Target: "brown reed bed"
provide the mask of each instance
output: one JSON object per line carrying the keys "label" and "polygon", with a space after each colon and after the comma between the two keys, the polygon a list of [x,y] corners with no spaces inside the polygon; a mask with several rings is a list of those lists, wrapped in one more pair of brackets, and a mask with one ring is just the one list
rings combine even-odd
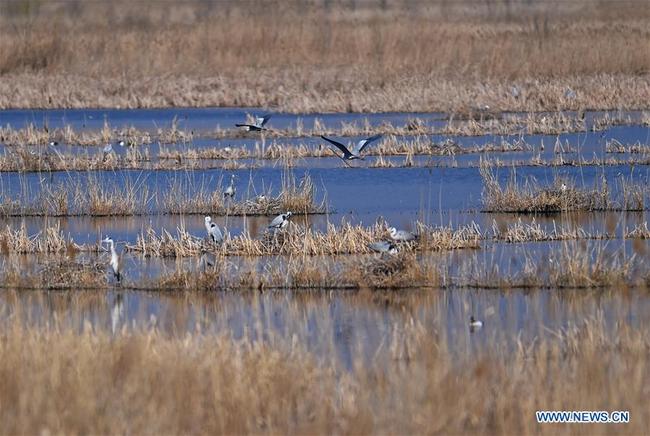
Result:
{"label": "brown reed bed", "polygon": [[[176,228],[176,235],[172,235],[169,231],[163,230],[159,236],[151,227],[138,236],[135,244],[126,246],[127,251],[143,254],[147,256],[177,257],[195,257],[207,251],[223,256],[263,256],[274,255],[313,256],[325,256],[349,254],[366,254],[371,252],[367,245],[382,239],[390,240],[385,222],[369,227],[355,226],[345,223],[337,227],[330,223],[324,232],[316,231],[291,223],[289,227],[278,232],[265,231],[262,235],[251,235],[246,233],[233,237],[227,237],[222,245],[217,246],[203,237],[198,237],[190,234],[182,227]],[[403,245],[402,250],[442,251],[469,248],[479,248],[481,235],[477,225],[466,226],[455,230],[443,227],[435,228],[418,223],[415,227],[420,239],[417,244]]]}
{"label": "brown reed bed", "polygon": [[273,2],[256,10],[237,4],[216,8],[199,1],[187,1],[180,5],[163,3],[144,6],[123,1],[65,4],[30,3],[25,0],[3,6],[0,46],[1,107],[67,107],[272,106],[295,112],[330,111],[456,110],[471,113],[484,108],[521,111],[591,108],[647,107],[648,96],[647,13],[636,5],[601,2],[578,14],[576,7],[547,1],[533,5],[522,2],[421,2],[389,1],[380,7],[373,3],[320,2],[306,9],[302,3]]}
{"label": "brown reed bed", "polygon": [[[505,186],[501,186],[495,173],[486,162],[482,162],[480,169],[484,187],[483,194],[483,212],[552,213],[573,210],[598,211],[641,211],[645,209],[647,191],[645,187],[631,179],[619,178],[620,188],[619,198],[611,198],[610,190],[605,179],[601,179],[593,189],[581,189],[574,187],[569,181],[555,180],[552,187],[543,187],[533,179],[528,179],[521,185],[517,180],[514,170],[509,180]],[[566,188],[561,188],[563,182]]]}
{"label": "brown reed bed", "polygon": [[[281,189],[276,196],[269,192],[250,199],[235,201],[225,201],[222,186],[196,186],[186,178],[180,177],[172,181],[167,190],[161,193],[150,193],[145,176],[127,177],[122,180],[114,180],[108,183],[101,183],[92,171],[85,182],[79,181],[52,187],[42,179],[40,188],[35,194],[22,183],[19,193],[12,197],[0,191],[0,216],[121,216],[159,214],[267,215],[282,213],[289,210],[297,214],[321,214],[327,211],[325,199],[320,203],[316,202],[315,186],[308,175],[298,180],[287,170],[283,176]],[[187,192],[196,192],[195,196],[188,196]]]}
{"label": "brown reed bed", "polygon": [[[283,138],[318,137],[322,135],[333,136],[368,136],[379,133],[386,136],[446,135],[467,136],[529,134],[557,134],[586,131],[583,113],[568,113],[559,111],[548,113],[498,114],[487,119],[463,119],[463,114],[451,113],[446,124],[441,127],[434,127],[427,118],[416,117],[409,120],[403,125],[394,125],[388,121],[372,126],[367,118],[361,121],[341,122],[339,127],[326,127],[320,119],[316,118],[311,128],[306,128],[299,116],[294,126],[283,129],[276,129],[271,127],[260,136],[261,144],[267,140],[276,141]],[[14,129],[10,126],[0,127],[0,143],[13,147],[26,146],[46,146],[52,141],[62,144],[88,146],[103,146],[108,143],[124,140],[127,147],[149,144],[156,141],[162,144],[190,144],[194,139],[205,138],[225,139],[230,138],[258,138],[235,127],[223,128],[217,125],[212,130],[200,132],[189,131],[180,129],[175,119],[170,128],[158,128],[154,131],[142,131],[132,127],[114,128],[106,122],[100,131],[83,130],[77,133],[70,124],[61,129],[51,129],[46,125],[40,128],[32,124],[20,129]],[[613,115],[605,114],[594,119],[593,130],[601,130],[618,125],[632,125],[644,122],[633,119],[630,115]],[[253,154],[239,157],[275,158],[272,148],[262,147]],[[210,158],[218,159],[227,158],[229,152],[221,150],[221,154],[211,153]],[[245,150],[234,148],[234,152],[237,156]]]}
{"label": "brown reed bed", "polygon": [[593,434],[642,433],[650,416],[644,404],[649,368],[650,339],[646,331],[623,322],[612,332],[601,316],[596,315],[540,338],[532,344],[522,343],[509,353],[500,352],[510,347],[498,336],[488,339],[490,352],[454,356],[444,334],[432,334],[418,320],[393,333],[391,352],[377,364],[369,365],[355,353],[348,369],[339,364],[324,365],[299,342],[277,337],[267,343],[194,333],[170,338],[153,329],[138,333],[111,335],[85,326],[82,331],[63,327],[37,329],[14,322],[5,329],[0,342],[0,401],[5,404],[0,413],[4,428],[8,433],[35,433],[45,428],[56,433],[199,432],[236,434],[261,432],[313,434],[330,433],[425,433],[434,430],[445,433],[553,434],[575,431],[575,424],[538,424],[535,419],[536,410],[629,410],[630,423],[588,426]]}

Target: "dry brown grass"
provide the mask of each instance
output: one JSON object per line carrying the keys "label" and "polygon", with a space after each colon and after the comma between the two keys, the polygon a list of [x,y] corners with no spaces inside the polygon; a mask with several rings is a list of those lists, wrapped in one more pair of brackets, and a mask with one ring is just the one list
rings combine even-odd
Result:
{"label": "dry brown grass", "polygon": [[[617,181],[620,193],[617,198],[613,198],[605,178],[601,178],[593,189],[581,189],[574,187],[570,181],[556,179],[552,187],[543,187],[533,179],[526,179],[522,185],[518,180],[514,169],[507,184],[502,187],[495,173],[487,162],[482,162],[480,169],[484,187],[483,194],[483,212],[552,213],[572,210],[599,211],[613,210],[618,211],[640,211],[645,210],[647,191],[646,187],[640,182],[620,177]],[[561,189],[562,183],[566,184],[566,190]]]}
{"label": "dry brown grass", "polygon": [[15,321],[4,328],[0,340],[0,418],[7,433],[37,433],[45,430],[55,433],[201,433],[238,434],[263,432],[308,434],[427,433],[432,431],[448,434],[485,433],[510,434],[551,434],[577,432],[576,425],[539,425],[535,419],[535,410],[629,410],[630,424],[584,426],[592,434],[642,434],[650,417],[645,401],[650,370],[650,339],[646,329],[636,328],[624,321],[608,328],[601,314],[540,337],[533,343],[520,342],[513,351],[500,335],[491,336],[485,352],[453,354],[444,334],[432,334],[419,322],[413,321],[392,332],[391,349],[371,365],[356,353],[348,369],[337,363],[322,364],[298,341],[276,337],[266,343],[245,339],[236,341],[228,337],[193,334],[170,338],[154,330],[110,335],[87,326],[81,331],[60,326],[29,328]]}
{"label": "dry brown grass", "polygon": [[[164,229],[159,236],[154,229],[150,228],[138,236],[135,244],[126,246],[128,250],[149,256],[180,257],[196,256],[207,250],[223,256],[311,255],[316,256],[347,254],[366,254],[371,252],[367,244],[383,239],[390,240],[386,225],[382,223],[370,227],[354,226],[347,223],[337,227],[330,223],[325,232],[315,231],[290,222],[289,227],[278,232],[266,231],[260,235],[250,235],[246,233],[233,237],[227,237],[222,245],[216,246],[204,237],[197,237],[190,234],[182,227],[177,228],[175,236]],[[429,227],[419,223],[415,226],[420,237],[418,243],[401,247],[406,251],[420,250],[429,251],[442,251],[466,248],[479,248],[482,237],[477,225],[464,226],[458,229]]]}
{"label": "dry brown grass", "polygon": [[[26,0],[3,4],[0,16],[0,107],[59,107],[270,106],[292,111],[336,110],[341,111],[440,110],[471,113],[488,104],[491,109],[530,110],[568,108],[646,107],[649,95],[648,12],[636,2],[595,2],[587,8],[550,1],[536,3],[501,1],[422,2],[388,1],[383,9],[372,3],[321,2],[311,5],[301,2],[264,2],[256,6],[196,1],[179,3],[159,2],[149,5],[118,0],[107,2],[34,2]],[[567,87],[576,91],[576,98],[565,97]],[[510,88],[515,83],[520,91],[516,98]]]}

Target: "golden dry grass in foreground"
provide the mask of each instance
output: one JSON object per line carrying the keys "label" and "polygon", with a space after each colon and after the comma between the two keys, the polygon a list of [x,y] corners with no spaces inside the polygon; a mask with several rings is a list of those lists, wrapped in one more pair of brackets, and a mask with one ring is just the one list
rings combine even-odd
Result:
{"label": "golden dry grass in foreground", "polygon": [[[384,351],[382,361],[369,364],[356,354],[349,370],[331,362],[323,366],[299,344],[276,338],[270,344],[196,334],[172,339],[151,330],[112,336],[87,326],[81,334],[64,327],[29,329],[14,321],[0,333],[0,423],[7,434],[64,433],[242,434],[246,433],[349,434],[384,433],[416,434],[435,433],[555,434],[587,431],[591,434],[643,434],[650,419],[650,409],[646,408],[650,375],[650,339],[646,329],[636,329],[623,322],[607,329],[601,317],[593,317],[531,343],[519,343],[518,349],[503,352],[509,345],[490,338],[490,351],[452,357],[444,335],[432,335],[417,321],[395,331],[390,351]],[[630,410],[629,425],[537,425],[535,410]]]}
{"label": "golden dry grass in foreground", "polygon": [[[341,2],[327,0],[312,2],[209,2],[197,0],[146,3],[117,0],[102,2],[46,2],[19,0],[2,3],[0,13],[0,107],[75,107],[268,106],[290,111],[424,111],[439,110],[468,112],[487,104],[493,109],[528,110],[571,108],[647,107],[650,97],[649,11],[641,2],[589,1],[589,7],[567,2],[484,1],[430,2],[391,0]],[[520,92],[512,93],[513,83]]]}

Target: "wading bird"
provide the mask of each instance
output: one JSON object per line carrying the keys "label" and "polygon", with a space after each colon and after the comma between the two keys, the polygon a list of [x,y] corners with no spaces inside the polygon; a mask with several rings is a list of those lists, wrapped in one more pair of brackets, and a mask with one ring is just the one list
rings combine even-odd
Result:
{"label": "wading bird", "polygon": [[231,176],[230,184],[226,189],[223,194],[224,198],[227,198],[234,199],[236,191],[236,189],[234,183],[235,176],[233,173]]}
{"label": "wading bird", "polygon": [[394,226],[388,229],[391,237],[394,241],[401,242],[408,242],[416,240],[418,236],[408,231],[402,230],[397,230]]}
{"label": "wading bird", "polygon": [[108,155],[112,153],[113,151],[112,143],[111,145],[110,143],[103,147],[103,161],[105,161],[107,159]]}
{"label": "wading bird", "polygon": [[474,316],[471,316],[470,319],[470,330],[473,331],[482,328],[483,324],[481,321],[475,319]]}
{"label": "wading bird", "polygon": [[336,155],[340,158],[344,160],[350,160],[359,159],[363,160],[361,154],[365,147],[382,137],[381,133],[361,140],[356,144],[349,149],[348,147],[341,143],[321,135],[321,138],[325,140],[339,149],[343,153],[343,157]]}
{"label": "wading bird", "polygon": [[379,253],[383,253],[396,254],[398,251],[396,246],[392,242],[386,241],[379,241],[368,244],[368,246],[371,250]]}
{"label": "wading bird", "polygon": [[208,235],[212,240],[214,242],[219,244],[223,242],[223,235],[221,231],[217,225],[212,220],[210,216],[206,216],[204,220],[205,221],[205,225]]}
{"label": "wading bird", "polygon": [[289,221],[289,218],[293,215],[291,211],[279,215],[273,219],[268,227],[268,229],[275,229],[275,230],[284,228],[288,225]]}
{"label": "wading bird", "polygon": [[253,124],[243,123],[234,124],[238,127],[244,127],[244,131],[257,131],[268,130],[264,127],[268,121],[271,117],[271,114],[267,114],[263,116],[255,118],[255,122]]}
{"label": "wading bird", "polygon": [[109,244],[110,248],[111,256],[110,265],[112,268],[114,276],[119,284],[121,280],[121,255],[118,255],[115,249],[115,245],[113,241],[108,235],[102,242]]}

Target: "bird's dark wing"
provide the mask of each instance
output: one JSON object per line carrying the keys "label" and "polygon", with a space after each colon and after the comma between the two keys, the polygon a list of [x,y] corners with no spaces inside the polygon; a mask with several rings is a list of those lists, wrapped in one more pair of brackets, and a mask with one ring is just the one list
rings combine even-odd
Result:
{"label": "bird's dark wing", "polygon": [[247,127],[251,128],[258,127],[250,124],[240,123],[235,124],[236,127]]}
{"label": "bird's dark wing", "polygon": [[263,127],[268,121],[271,117],[272,116],[271,114],[267,114],[261,117],[261,121],[259,125],[259,127]]}
{"label": "bird's dark wing", "polygon": [[358,142],[355,148],[355,153],[360,154],[364,149],[364,148],[373,142],[381,138],[382,137],[381,133],[376,135],[372,136],[362,140]]}
{"label": "bird's dark wing", "polygon": [[344,153],[344,157],[351,155],[351,154],[347,147],[341,143],[328,138],[322,135],[321,134],[321,138],[327,141],[338,148],[338,149]]}

